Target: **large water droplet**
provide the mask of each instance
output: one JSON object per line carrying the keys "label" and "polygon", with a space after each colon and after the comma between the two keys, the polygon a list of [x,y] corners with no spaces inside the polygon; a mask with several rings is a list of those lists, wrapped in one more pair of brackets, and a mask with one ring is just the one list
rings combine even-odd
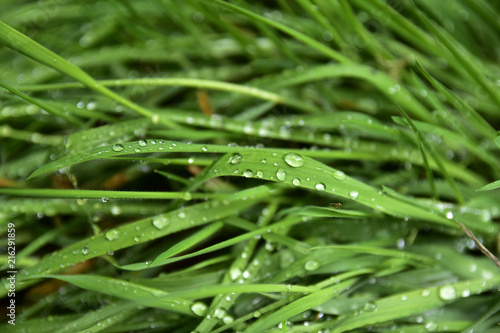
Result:
{"label": "large water droplet", "polygon": [[316,270],[320,265],[317,261],[315,261],[311,260],[306,262],[304,268],[308,271]]}
{"label": "large water droplet", "polygon": [[446,286],[444,286],[439,289],[439,297],[443,300],[447,301],[454,300],[456,297],[456,291],[455,287],[448,285]]}
{"label": "large water droplet", "polygon": [[238,268],[232,268],[231,270],[230,268],[229,275],[230,279],[233,281],[237,280],[241,275],[241,270]]}
{"label": "large water droplet", "polygon": [[202,316],[204,316],[207,309],[207,307],[204,303],[200,302],[196,302],[191,306],[191,310],[197,315],[201,317]]}
{"label": "large water droplet", "polygon": [[226,311],[222,308],[217,308],[214,312],[214,317],[219,318],[217,319],[222,319],[226,313]]}
{"label": "large water droplet", "polygon": [[243,159],[242,155],[238,153],[233,153],[235,154],[232,154],[229,160],[230,163],[233,164],[238,164],[242,162],[243,160]]}
{"label": "large water droplet", "polygon": [[300,154],[294,153],[290,153],[283,155],[283,157],[284,160],[289,166],[294,167],[300,167],[305,164],[305,160]]}
{"label": "large water droplet", "polygon": [[333,175],[334,178],[338,180],[344,180],[346,177],[345,173],[339,170],[335,170],[332,175]]}
{"label": "large water droplet", "polygon": [[243,176],[247,178],[250,178],[254,176],[254,175],[253,171],[249,170],[245,170],[243,173]]}
{"label": "large water droplet", "polygon": [[112,230],[107,231],[105,235],[108,240],[111,241],[118,239],[120,237],[119,232],[119,231],[115,229],[110,229]]}
{"label": "large water droplet", "polygon": [[124,150],[124,146],[120,144],[115,144],[112,148],[113,151],[118,152],[122,151]]}
{"label": "large water droplet", "polygon": [[158,216],[154,218],[153,218],[152,222],[153,226],[157,228],[158,229],[162,229],[168,226],[169,222],[168,218],[164,216]]}
{"label": "large water droplet", "polygon": [[319,183],[315,184],[315,189],[319,191],[325,191],[326,189],[326,187],[324,183]]}
{"label": "large water droplet", "polygon": [[349,191],[349,197],[354,200],[356,200],[359,196],[359,192],[355,191],[351,191],[350,193]]}
{"label": "large water droplet", "polygon": [[285,180],[287,175],[285,170],[281,168],[277,171],[276,175],[279,181],[283,181]]}

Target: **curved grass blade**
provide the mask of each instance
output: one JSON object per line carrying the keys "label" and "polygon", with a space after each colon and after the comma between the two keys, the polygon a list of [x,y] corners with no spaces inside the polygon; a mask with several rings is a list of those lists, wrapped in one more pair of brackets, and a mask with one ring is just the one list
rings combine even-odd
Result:
{"label": "curved grass blade", "polygon": [[180,199],[188,201],[194,199],[219,198],[227,197],[229,195],[221,194],[200,193],[178,192],[150,192],[128,191],[91,190],[61,189],[43,189],[11,188],[0,188],[0,194],[32,197],[53,198],[75,198],[79,199],[83,198],[94,199],[101,199],[105,201],[109,199]]}
{"label": "curved grass blade", "polygon": [[479,279],[463,281],[456,283],[429,288],[415,290],[402,294],[394,295],[375,301],[370,311],[348,315],[340,319],[336,324],[331,327],[333,332],[342,332],[366,326],[403,318],[435,309],[455,301],[463,297],[480,294],[499,287],[500,285],[500,277],[496,277],[490,280]]}
{"label": "curved grass blade", "polygon": [[79,318],[67,324],[54,332],[57,333],[62,333],[87,332],[98,332],[104,329],[104,328],[112,326],[114,322],[121,322],[126,317],[135,314],[139,310],[140,306],[133,302],[120,302],[118,303],[113,303],[103,307],[95,311],[91,311],[83,315]]}
{"label": "curved grass blade", "polygon": [[423,264],[431,266],[436,264],[435,260],[423,255],[416,254],[411,252],[398,250],[381,248],[382,247],[361,246],[337,245],[328,246],[316,247],[310,248],[309,251],[321,250],[322,249],[328,249],[344,251],[350,251],[358,253],[363,253],[375,255],[385,256],[405,259],[412,264],[416,264],[419,265]]}
{"label": "curved grass blade", "polygon": [[[159,120],[152,112],[140,106],[117,94],[100,84],[84,71],[58,55],[1,21],[0,22],[0,43],[41,63],[71,77],[80,82],[90,89],[110,98],[144,116],[153,120]],[[162,119],[165,125],[175,127],[175,125],[166,119]]]}
{"label": "curved grass blade", "polygon": [[0,86],[4,88],[12,93],[29,102],[32,104],[36,105],[42,109],[46,110],[46,111],[64,119],[70,123],[74,125],[82,125],[83,123],[82,121],[76,118],[66,114],[60,111],[56,108],[38,99],[25,94],[11,86],[7,84],[0,81]]}
{"label": "curved grass blade", "polygon": [[29,279],[52,278],[64,281],[83,289],[100,293],[135,302],[142,305],[192,316],[196,316],[191,309],[194,303],[191,301],[177,297],[171,297],[170,294],[159,289],[149,287],[121,279],[116,279],[102,276],[92,275],[38,275],[34,274]]}
{"label": "curved grass blade", "polygon": [[[111,251],[115,251],[169,235],[179,231],[189,229],[231,216],[265,198],[271,195],[270,188],[264,186],[241,191],[224,200],[213,200],[144,219],[109,230],[104,233],[98,234],[71,245],[46,257],[36,265],[28,268],[19,273],[17,281],[22,282],[18,287],[18,291],[30,285],[25,280],[33,275],[47,274],[57,272],[64,268],[82,261],[104,255]],[[8,290],[3,284],[0,290],[0,295],[6,295]]]}
{"label": "curved grass blade", "polygon": [[244,332],[248,333],[260,333],[283,321],[285,321],[294,316],[322,304],[341,293],[346,289],[353,285],[358,279],[353,278],[341,282],[334,286],[323,289],[294,301],[284,306],[272,313],[258,320],[247,328]]}
{"label": "curved grass blade", "polygon": [[494,190],[500,188],[500,180],[497,180],[482,187],[476,190],[477,191],[489,191]]}

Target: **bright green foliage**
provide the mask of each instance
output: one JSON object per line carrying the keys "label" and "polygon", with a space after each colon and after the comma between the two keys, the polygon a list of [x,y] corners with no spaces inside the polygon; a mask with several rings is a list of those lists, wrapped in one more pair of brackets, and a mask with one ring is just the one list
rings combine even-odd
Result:
{"label": "bright green foliage", "polygon": [[[500,3],[485,0],[401,1],[370,0],[226,1],[219,0],[99,1],[49,0],[34,2],[3,0],[0,21],[0,225],[2,236],[1,268],[16,276],[15,297],[8,279],[3,278],[0,292],[5,301],[16,300],[15,326],[3,322],[1,332],[366,332],[497,332],[500,319],[498,251],[500,222],[500,112]],[[15,241],[15,265],[9,249]]]}

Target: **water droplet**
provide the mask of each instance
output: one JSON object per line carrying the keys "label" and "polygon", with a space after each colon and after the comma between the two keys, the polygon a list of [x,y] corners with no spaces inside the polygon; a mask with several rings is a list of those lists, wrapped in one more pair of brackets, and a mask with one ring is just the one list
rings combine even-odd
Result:
{"label": "water droplet", "polygon": [[152,222],[153,226],[157,228],[158,229],[162,229],[168,226],[169,222],[168,218],[165,216],[161,215],[154,218],[153,218]]}
{"label": "water droplet", "polygon": [[377,310],[377,306],[376,304],[372,302],[369,302],[365,304],[364,309],[364,310],[368,312],[372,312]]}
{"label": "water droplet", "polygon": [[103,203],[107,203],[109,200],[110,199],[106,197],[102,197],[101,200]]}
{"label": "water droplet", "polygon": [[319,191],[325,191],[326,189],[326,187],[324,183],[319,183],[315,184],[315,189]]}
{"label": "water droplet", "polygon": [[203,152],[207,152],[208,150],[207,146],[202,146],[202,148],[201,148]]}
{"label": "water droplet", "polygon": [[112,230],[107,231],[105,235],[108,240],[111,241],[118,239],[120,237],[119,232],[119,231],[115,229],[110,229]]}
{"label": "water droplet", "polygon": [[231,316],[228,315],[224,316],[222,320],[224,324],[228,325],[229,324],[233,322],[234,320],[235,319]]}
{"label": "water droplet", "polygon": [[338,180],[344,180],[346,177],[345,173],[339,170],[335,170],[332,175],[333,175],[334,178]]}
{"label": "water droplet", "polygon": [[182,211],[180,211],[177,215],[178,218],[183,219],[186,217],[185,213]]}
{"label": "water droplet", "polygon": [[241,275],[241,270],[238,268],[232,268],[231,270],[230,268],[229,275],[230,279],[233,281],[237,280]]}
{"label": "water droplet", "polygon": [[449,211],[446,213],[446,218],[449,219],[453,219],[454,215],[453,216],[453,212]]}
{"label": "water droplet", "polygon": [[141,152],[141,149],[140,148],[136,148],[133,150],[137,153]]}
{"label": "water droplet", "polygon": [[277,172],[276,175],[279,181],[283,181],[285,180],[287,175],[285,170],[280,168]]}
{"label": "water droplet", "polygon": [[138,145],[142,147],[146,147],[147,145],[147,141],[145,140],[139,140],[138,143]]}
{"label": "water droplet", "polygon": [[232,154],[229,160],[230,163],[233,164],[238,164],[242,162],[243,160],[243,159],[242,155],[238,153],[233,153],[235,154]]}
{"label": "water droplet", "polygon": [[124,150],[124,146],[120,144],[115,144],[112,148],[113,151],[118,152],[122,151]]}
{"label": "water droplet", "polygon": [[316,270],[320,265],[317,261],[315,261],[311,260],[306,262],[304,268],[308,271]]}
{"label": "water droplet", "polygon": [[283,157],[284,160],[289,166],[294,167],[300,167],[304,165],[305,161],[305,160],[300,154],[294,153],[290,153],[283,155]]}
{"label": "water droplet", "polygon": [[207,307],[204,303],[200,302],[195,302],[197,303],[192,304],[191,309],[195,314],[201,317],[202,316],[204,316],[207,309]]}
{"label": "water droplet", "polygon": [[292,180],[292,184],[296,186],[300,186],[301,184],[301,182],[299,178],[296,178]]}
{"label": "water droplet", "polygon": [[354,200],[356,200],[359,196],[359,192],[355,191],[351,191],[350,193],[349,191],[349,197]]}
{"label": "water droplet", "polygon": [[426,326],[424,326],[427,331],[432,332],[437,330],[438,329],[438,325],[436,323],[430,322],[426,324],[424,325]]}
{"label": "water droplet", "polygon": [[265,158],[260,161],[264,164],[268,163],[267,162],[267,158],[266,160]]}
{"label": "water droplet", "polygon": [[442,287],[439,290],[439,297],[443,300],[447,301],[454,300],[456,297],[456,288],[450,285],[447,285]]}
{"label": "water droplet", "polygon": [[249,170],[245,170],[243,173],[243,176],[247,178],[250,178],[254,176],[254,175],[253,171]]}
{"label": "water droplet", "polygon": [[219,318],[217,319],[222,319],[226,313],[226,311],[225,310],[221,308],[217,308],[214,312],[214,317]]}
{"label": "water droplet", "polygon": [[258,178],[263,178],[264,176],[264,172],[260,170],[258,170],[256,174]]}

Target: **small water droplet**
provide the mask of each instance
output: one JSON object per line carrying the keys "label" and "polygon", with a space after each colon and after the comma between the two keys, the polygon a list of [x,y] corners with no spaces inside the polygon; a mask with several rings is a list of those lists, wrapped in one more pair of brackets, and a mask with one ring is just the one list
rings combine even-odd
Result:
{"label": "small water droplet", "polygon": [[438,329],[438,325],[436,323],[430,322],[428,323],[426,323],[425,326],[424,326],[427,331],[432,332],[436,331]]}
{"label": "small water droplet", "polygon": [[260,170],[258,170],[256,174],[258,178],[263,178],[264,176],[264,172]]}
{"label": "small water droplet", "polygon": [[115,144],[112,148],[113,151],[118,152],[122,151],[124,150],[124,146],[120,144]]}
{"label": "small water droplet", "polygon": [[185,213],[182,211],[180,211],[177,215],[178,218],[183,219],[186,217]]}
{"label": "small water droplet", "polygon": [[208,151],[208,147],[206,146],[202,146],[202,148],[201,148],[203,152],[207,152]]}
{"label": "small water droplet", "polygon": [[335,179],[340,180],[344,180],[346,177],[345,173],[339,170],[335,170],[332,175]]}
{"label": "small water droplet", "polygon": [[454,215],[453,216],[453,212],[449,211],[446,213],[446,218],[449,219],[453,219]]}
{"label": "small water droplet", "polygon": [[195,314],[201,317],[202,316],[204,316],[207,309],[207,307],[204,303],[200,302],[195,302],[197,303],[192,304],[191,309],[193,312]]}
{"label": "small water droplet", "polygon": [[442,287],[439,290],[439,297],[443,300],[447,301],[454,300],[456,297],[456,288],[450,285],[447,285]]}
{"label": "small water droplet", "polygon": [[276,175],[279,181],[283,181],[285,180],[287,175],[285,170],[281,168],[277,171]]}
{"label": "small water droplet", "polygon": [[147,141],[145,140],[139,140],[138,143],[138,145],[142,147],[146,147],[147,145]]}
{"label": "small water droplet", "polygon": [[315,184],[315,189],[319,191],[325,191],[326,189],[326,187],[324,183],[319,183]]}
{"label": "small water droplet", "polygon": [[107,203],[109,200],[110,199],[106,197],[102,197],[101,200],[103,203]]}
{"label": "small water droplet", "polygon": [[161,216],[154,217],[152,221],[153,226],[157,228],[158,229],[162,229],[168,226],[169,222],[168,218],[165,216],[161,215]]}
{"label": "small water droplet", "polygon": [[355,191],[351,191],[350,193],[349,191],[349,197],[354,200],[356,200],[359,196],[359,192]]}
{"label": "small water droplet", "polygon": [[431,291],[426,289],[427,290],[423,290],[421,296],[424,297],[428,297],[431,293]]}
{"label": "small water droplet", "polygon": [[222,320],[224,324],[228,325],[229,324],[233,322],[234,320],[235,319],[231,316],[228,315],[224,316]]}
{"label": "small water droplet", "polygon": [[119,231],[115,229],[110,229],[112,230],[108,230],[105,235],[108,240],[111,241],[118,239],[120,237],[119,232]]}
{"label": "small water droplet", "polygon": [[268,163],[267,162],[267,158],[266,160],[265,158],[260,161],[264,164]]}
{"label": "small water droplet", "polygon": [[141,152],[141,149],[140,148],[136,148],[133,150],[137,153]]}
{"label": "small water droplet", "polygon": [[253,171],[249,170],[245,170],[243,173],[243,176],[247,178],[250,178],[254,176],[254,175]]}
{"label": "small water droplet", "polygon": [[317,261],[315,261],[311,260],[306,262],[304,268],[308,271],[316,270],[320,265]]}
{"label": "small water droplet", "polygon": [[242,155],[238,153],[233,153],[235,154],[232,154],[229,160],[230,164],[238,164],[242,162],[243,160],[243,159]]}
{"label": "small water droplet", "polygon": [[283,155],[283,157],[284,160],[289,166],[294,167],[300,167],[304,165],[305,161],[305,160],[300,154],[294,153],[290,153]]}
{"label": "small water droplet", "polygon": [[292,180],[292,184],[296,186],[300,186],[301,184],[301,182],[299,178],[296,178]]}
{"label": "small water droplet", "polygon": [[368,312],[372,312],[377,310],[377,306],[376,304],[372,302],[369,302],[365,304],[364,309],[364,310]]}

